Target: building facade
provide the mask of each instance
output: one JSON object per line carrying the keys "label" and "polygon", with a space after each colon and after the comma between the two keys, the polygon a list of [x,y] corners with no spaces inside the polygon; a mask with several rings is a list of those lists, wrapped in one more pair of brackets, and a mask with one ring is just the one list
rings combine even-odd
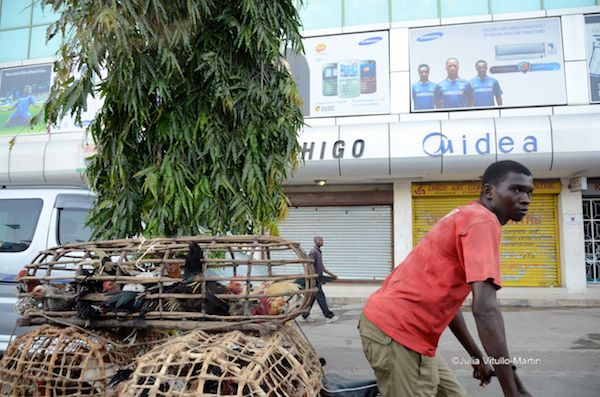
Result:
{"label": "building facade", "polygon": [[[487,165],[497,160],[513,159],[529,166],[536,180],[530,213],[522,223],[506,225],[502,244],[502,271],[505,285],[564,289],[571,294],[583,292],[600,282],[600,5],[594,0],[374,0],[367,3],[356,0],[305,0],[299,9],[303,25],[305,56],[287,57],[304,100],[305,128],[298,135],[305,163],[291,175],[286,187],[292,205],[287,220],[280,225],[281,234],[309,250],[315,235],[324,236],[324,264],[341,277],[351,296],[357,282],[378,283],[397,265],[435,222],[456,206],[474,200],[479,192],[477,180]],[[46,28],[58,17],[31,0],[0,0],[0,184],[24,184],[85,185],[82,175],[87,153],[92,150],[82,130],[96,112],[93,105],[79,127],[69,119],[50,132],[42,124],[34,133],[19,126],[16,103],[23,102],[33,114],[48,95],[52,74],[50,64],[61,38],[45,43]]]}
{"label": "building facade", "polygon": [[288,219],[279,229],[287,238],[299,240],[307,250],[314,235],[324,235],[324,261],[342,280],[379,281],[398,265],[433,224],[453,208],[478,198],[479,178],[486,166],[497,160],[512,159],[527,165],[536,177],[530,213],[521,223],[509,223],[504,229],[501,258],[504,286],[519,287],[564,288],[567,293],[580,293],[600,282],[600,198],[598,182],[600,175],[600,102],[599,94],[600,54],[599,6],[593,1],[373,1],[367,8],[355,1],[306,2],[301,11],[304,30],[305,59],[290,62],[305,101],[306,127],[299,133],[305,164],[295,172],[287,187],[292,205]]}

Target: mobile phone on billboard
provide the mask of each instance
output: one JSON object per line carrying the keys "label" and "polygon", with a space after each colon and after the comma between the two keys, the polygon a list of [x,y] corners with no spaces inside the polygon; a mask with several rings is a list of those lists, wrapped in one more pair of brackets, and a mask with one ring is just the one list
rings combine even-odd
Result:
{"label": "mobile phone on billboard", "polygon": [[322,72],[322,96],[337,96],[338,92],[338,86],[337,67],[338,67],[337,63],[329,63],[323,65]]}
{"label": "mobile phone on billboard", "polygon": [[359,96],[361,92],[359,62],[356,60],[338,61],[338,97],[343,98],[351,98]]}
{"label": "mobile phone on billboard", "polygon": [[373,60],[360,60],[360,76],[361,94],[368,94],[376,92],[376,62]]}

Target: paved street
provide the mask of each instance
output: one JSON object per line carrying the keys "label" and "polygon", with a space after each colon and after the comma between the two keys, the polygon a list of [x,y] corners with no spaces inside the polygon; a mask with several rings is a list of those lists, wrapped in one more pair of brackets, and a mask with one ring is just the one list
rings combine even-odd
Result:
{"label": "paved street", "polygon": [[[547,309],[543,310],[503,308],[509,346],[511,355],[528,363],[518,366],[521,376],[532,395],[547,397],[597,397],[600,393],[600,308],[579,308]],[[361,307],[360,305],[349,305],[332,308],[343,317],[335,323],[329,324],[324,322],[322,314],[315,308],[312,313],[313,322],[300,323],[302,329],[322,357],[327,359],[326,372],[337,372],[357,378],[372,376],[371,370],[362,353],[360,341],[356,327]],[[502,396],[498,382],[494,379],[491,385],[482,390],[471,376],[471,368],[463,362],[468,356],[448,330],[442,337],[439,349],[471,396]],[[478,339],[472,315],[468,311],[465,315],[471,333]]]}

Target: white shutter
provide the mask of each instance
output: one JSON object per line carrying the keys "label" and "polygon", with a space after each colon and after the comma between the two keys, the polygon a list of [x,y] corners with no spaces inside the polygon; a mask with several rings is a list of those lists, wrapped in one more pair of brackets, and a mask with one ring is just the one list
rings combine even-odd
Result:
{"label": "white shutter", "polygon": [[313,238],[318,235],[323,237],[324,243],[322,249],[324,266],[342,279],[381,280],[388,275],[392,268],[392,215],[390,206],[349,206],[345,207],[294,207],[289,209],[288,217],[279,227],[281,237],[300,243],[303,250],[308,254],[314,245]]}

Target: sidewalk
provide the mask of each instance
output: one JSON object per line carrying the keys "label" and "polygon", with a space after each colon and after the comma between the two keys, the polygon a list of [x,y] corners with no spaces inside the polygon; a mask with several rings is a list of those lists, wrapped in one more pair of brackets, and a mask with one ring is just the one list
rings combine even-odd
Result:
{"label": "sidewalk", "polygon": [[[528,287],[507,287],[503,288],[498,291],[498,299],[501,306],[510,307],[528,307],[545,308],[568,307],[600,307],[600,285],[588,285],[586,289],[585,293],[569,293],[566,288],[552,288],[542,287],[538,288]],[[323,287],[328,301],[333,305],[360,304],[366,303],[367,297],[378,288],[380,284],[358,284],[328,283]],[[466,300],[463,306],[470,306],[471,302],[470,295]]]}

